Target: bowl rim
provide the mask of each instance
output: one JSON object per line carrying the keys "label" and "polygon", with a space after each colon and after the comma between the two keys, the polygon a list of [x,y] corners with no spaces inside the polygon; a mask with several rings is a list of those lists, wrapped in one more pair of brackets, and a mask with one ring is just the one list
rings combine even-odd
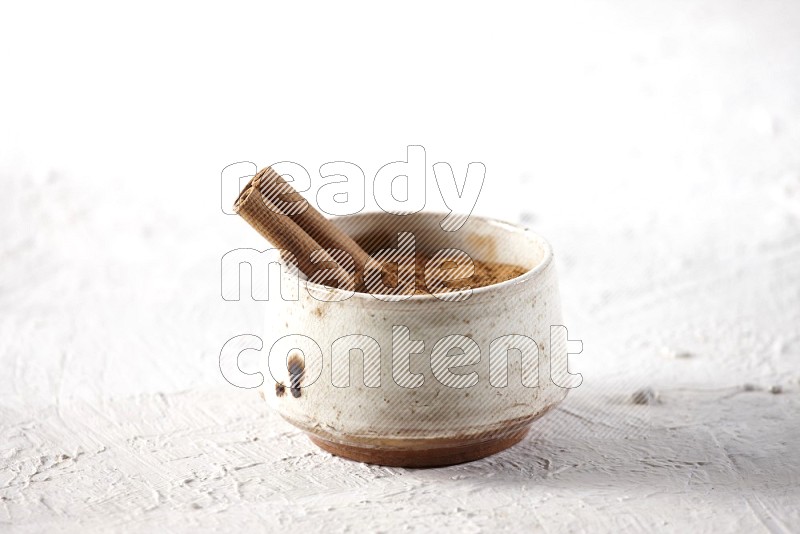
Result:
{"label": "bowl rim", "polygon": [[[430,293],[409,295],[399,295],[383,294],[378,297],[370,293],[355,292],[349,297],[341,300],[360,299],[367,299],[371,301],[396,302],[447,302],[452,301],[461,302],[457,299],[468,294],[472,296],[495,292],[514,286],[525,283],[535,278],[551,265],[554,256],[551,244],[544,237],[524,226],[491,217],[470,215],[468,220],[472,219],[480,221],[485,224],[503,229],[510,232],[520,234],[531,240],[541,247],[543,255],[540,261],[534,266],[518,277],[506,281],[484,286],[447,293],[448,299],[442,299]],[[335,294],[350,293],[350,291],[327,286],[310,281],[300,272],[302,283],[308,292]],[[331,221],[336,225],[341,221],[365,218],[388,216],[401,216],[383,211],[370,211],[347,215],[339,216]],[[403,217],[420,217],[433,218],[441,220],[451,214],[447,212],[429,211],[421,211],[414,213],[403,215]]]}

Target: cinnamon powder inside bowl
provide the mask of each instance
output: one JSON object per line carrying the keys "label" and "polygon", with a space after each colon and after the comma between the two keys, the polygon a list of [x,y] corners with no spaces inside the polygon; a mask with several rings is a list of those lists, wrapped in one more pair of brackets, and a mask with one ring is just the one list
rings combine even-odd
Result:
{"label": "cinnamon powder inside bowl", "polygon": [[[516,265],[472,259],[474,270],[472,276],[459,276],[455,279],[447,281],[448,276],[443,278],[442,284],[449,290],[457,290],[469,288],[474,289],[504,282],[520,276],[528,270]],[[429,294],[433,292],[432,286],[439,282],[436,278],[440,270],[446,270],[456,267],[455,263],[445,257],[437,260],[430,264],[431,256],[423,254],[418,254],[415,259],[415,282],[414,295]],[[387,271],[391,273],[398,273],[398,267],[396,263],[387,263]],[[392,287],[387,281],[385,274],[382,280],[388,289]],[[427,267],[432,267],[431,271],[426,273]],[[402,257],[399,261],[404,262]]]}
{"label": "cinnamon powder inside bowl", "polygon": [[[469,278],[443,282],[446,287],[450,289],[460,289],[468,287],[476,288],[483,287],[507,281],[522,275],[527,270],[519,266],[509,264],[483,261],[473,259],[474,273]],[[418,289],[423,288],[427,293],[428,287],[425,278],[425,268],[430,258],[423,256],[417,258],[416,265],[416,284]],[[444,268],[448,267],[448,261],[445,259],[440,262]]]}

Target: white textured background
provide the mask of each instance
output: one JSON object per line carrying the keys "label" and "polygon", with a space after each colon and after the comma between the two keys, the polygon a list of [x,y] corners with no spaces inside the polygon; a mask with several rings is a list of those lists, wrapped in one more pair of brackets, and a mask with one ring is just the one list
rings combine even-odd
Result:
{"label": "white textured background", "polygon": [[[245,527],[273,531],[633,531],[637,530],[787,532],[800,530],[800,4],[791,0],[658,2],[566,2],[524,10],[487,2],[436,8],[424,3],[300,6],[226,3],[214,9],[196,4],[25,3],[0,9],[0,531],[202,531]],[[584,340],[584,352],[571,363],[585,381],[558,410],[539,422],[523,444],[489,459],[445,469],[411,470],[365,466],[329,456],[265,409],[256,392],[235,389],[219,375],[218,352],[227,338],[261,331],[262,305],[219,298],[220,258],[227,250],[264,244],[243,222],[220,211],[220,169],[245,159],[263,166],[281,160],[299,161],[313,173],[326,161],[355,161],[371,178],[381,165],[403,158],[407,144],[425,145],[430,163],[448,160],[458,176],[472,160],[487,165],[487,181],[475,212],[528,224],[554,243],[570,337]],[[651,387],[659,401],[636,406],[630,396]],[[430,182],[429,209],[442,209]]]}

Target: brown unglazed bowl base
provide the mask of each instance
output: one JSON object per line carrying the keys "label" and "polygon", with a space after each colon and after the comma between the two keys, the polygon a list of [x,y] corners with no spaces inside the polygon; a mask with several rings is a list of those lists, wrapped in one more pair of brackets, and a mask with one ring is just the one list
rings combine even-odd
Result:
{"label": "brown unglazed bowl base", "polygon": [[465,439],[431,440],[426,445],[426,440],[415,440],[408,448],[390,447],[383,447],[379,444],[344,443],[330,440],[308,432],[309,439],[320,448],[334,455],[364,463],[401,467],[434,467],[458,464],[477,460],[498,453],[520,442],[528,433],[530,423],[520,428],[489,437]]}

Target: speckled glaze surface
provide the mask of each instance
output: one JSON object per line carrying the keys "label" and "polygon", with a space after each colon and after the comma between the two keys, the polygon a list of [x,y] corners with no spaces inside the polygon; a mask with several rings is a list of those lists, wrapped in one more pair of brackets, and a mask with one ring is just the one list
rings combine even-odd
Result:
{"label": "speckled glaze surface", "polygon": [[[558,286],[549,244],[530,230],[497,221],[472,217],[457,232],[446,232],[438,226],[444,214],[424,213],[400,217],[380,212],[343,218],[335,222],[357,239],[379,232],[389,236],[403,230],[414,233],[418,252],[450,248],[462,249],[475,259],[516,264],[528,269],[525,275],[509,281],[474,290],[462,301],[445,301],[428,294],[382,300],[372,295],[357,293],[342,301],[328,302],[323,300],[337,297],[338,290],[301,281],[298,301],[269,301],[265,327],[265,348],[285,337],[300,334],[318,344],[322,358],[303,357],[303,350],[273,350],[264,391],[266,401],[288,421],[311,435],[315,443],[336,454],[367,462],[394,465],[442,465],[476,459],[506,448],[523,438],[530,424],[565,397],[567,391],[550,380],[551,354],[566,356],[566,344],[557,340],[551,348],[550,326],[562,324]],[[528,337],[538,345],[538,360],[521,358],[522,351],[509,350],[511,335]],[[439,341],[443,339],[458,340],[461,350]],[[366,336],[375,340],[376,344],[363,345]],[[347,350],[355,344],[367,350]]]}

